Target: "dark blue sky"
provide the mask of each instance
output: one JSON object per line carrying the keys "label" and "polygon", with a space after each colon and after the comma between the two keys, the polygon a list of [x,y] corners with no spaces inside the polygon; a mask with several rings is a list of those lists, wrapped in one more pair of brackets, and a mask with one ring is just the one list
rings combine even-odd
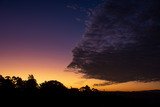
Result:
{"label": "dark blue sky", "polygon": [[35,75],[38,81],[41,81],[55,79],[59,80],[67,84],[71,84],[71,80],[73,85],[75,81],[80,81],[79,79],[70,73],[63,72],[72,59],[72,50],[80,40],[85,30],[85,22],[89,17],[87,11],[88,9],[96,7],[102,0],[0,0],[0,74],[5,75],[15,76],[19,76],[25,78],[30,74]]}
{"label": "dark blue sky", "polygon": [[[76,43],[81,37],[84,31],[85,25],[85,21],[88,17],[87,14],[87,10],[91,8],[93,8],[103,0],[1,0],[0,3],[0,24],[1,22],[0,29],[0,33],[1,37],[0,42],[1,43],[0,48],[1,50],[5,48],[25,48],[23,47],[30,48],[41,48],[39,49],[48,48],[51,52],[51,49],[56,49],[62,51],[66,49],[72,49]],[[9,44],[7,43],[10,42]]]}

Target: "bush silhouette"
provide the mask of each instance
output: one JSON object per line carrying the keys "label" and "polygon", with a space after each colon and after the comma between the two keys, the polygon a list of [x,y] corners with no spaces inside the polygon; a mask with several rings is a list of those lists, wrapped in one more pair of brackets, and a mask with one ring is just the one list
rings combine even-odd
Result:
{"label": "bush silhouette", "polygon": [[40,90],[43,94],[52,95],[52,94],[57,95],[61,95],[66,93],[67,89],[63,84],[58,81],[54,80],[50,80],[52,81],[45,81],[44,83],[40,84]]}

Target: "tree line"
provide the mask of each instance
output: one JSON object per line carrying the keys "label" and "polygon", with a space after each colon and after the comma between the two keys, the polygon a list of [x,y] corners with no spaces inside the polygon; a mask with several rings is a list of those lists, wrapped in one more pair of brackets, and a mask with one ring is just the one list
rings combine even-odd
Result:
{"label": "tree line", "polygon": [[38,84],[36,79],[35,79],[33,75],[29,75],[27,80],[24,80],[20,77],[13,76],[13,77],[8,76],[4,77],[1,74],[0,76],[0,95],[7,96],[7,95],[30,96],[59,96],[63,95],[70,96],[85,96],[96,95],[100,93],[100,91],[96,89],[92,88],[92,89],[87,85],[83,87],[79,88],[68,88],[60,82],[56,80],[45,81],[45,82]]}
{"label": "tree line", "polygon": [[[133,104],[137,105],[141,104],[150,105],[160,105],[159,98],[160,100],[160,91],[158,90],[151,91],[133,92],[112,92],[100,91],[96,89],[92,88],[91,88],[87,85],[80,88],[68,88],[60,82],[56,80],[45,81],[45,82],[38,84],[36,79],[35,79],[33,75],[29,75],[27,80],[23,80],[22,78],[14,76],[12,77],[8,76],[4,77],[0,74],[0,101],[12,101],[17,102],[24,101],[26,105],[31,103],[26,103],[26,101],[35,101],[35,99],[41,100],[43,103],[46,99],[47,104],[51,99],[51,103],[53,100],[55,105],[56,102],[59,105],[64,103],[58,103],[58,101],[62,102],[65,101],[70,102],[69,106],[74,102],[80,104],[79,101],[81,101],[83,107],[85,103],[86,104],[90,105],[89,106],[104,107],[106,106],[106,104],[101,102],[106,102],[107,100],[107,104],[126,104],[128,105]],[[63,97],[65,96],[81,96],[79,97]],[[80,97],[80,100],[76,99]],[[74,103],[73,106],[75,106]],[[91,101],[88,100],[90,99]]]}

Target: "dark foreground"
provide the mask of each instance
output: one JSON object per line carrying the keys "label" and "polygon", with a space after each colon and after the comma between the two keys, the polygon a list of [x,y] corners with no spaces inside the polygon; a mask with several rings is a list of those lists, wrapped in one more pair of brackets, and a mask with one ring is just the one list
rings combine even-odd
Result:
{"label": "dark foreground", "polygon": [[5,95],[1,94],[1,104],[4,103],[8,105],[16,106],[20,105],[21,106],[40,106],[49,107],[47,106],[56,107],[103,107],[122,106],[129,106],[127,107],[134,106],[143,106],[156,107],[160,107],[160,91],[144,91],[142,92],[88,92],[70,93],[56,94],[51,93],[49,94],[27,94],[25,95],[21,94],[17,95],[13,94],[8,95],[10,94]]}
{"label": "dark foreground", "polygon": [[36,80],[33,75],[30,75],[28,79],[29,80],[23,80],[19,77],[11,77],[7,76],[7,77],[0,76],[0,106],[5,107],[7,106],[12,107],[18,107],[16,106],[25,107],[33,107],[31,106],[40,107],[102,107],[125,106],[129,107],[134,106],[160,107],[160,90],[145,91],[137,92],[108,92],[100,91],[96,89],[92,89],[88,86],[81,87],[80,89],[76,88],[68,88],[66,87],[61,83],[55,80],[47,81],[43,83],[39,84],[37,84]]}

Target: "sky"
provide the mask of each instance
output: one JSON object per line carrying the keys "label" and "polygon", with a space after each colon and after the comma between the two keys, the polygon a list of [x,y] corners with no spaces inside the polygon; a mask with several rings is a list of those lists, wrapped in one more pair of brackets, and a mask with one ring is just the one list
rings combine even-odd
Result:
{"label": "sky", "polygon": [[1,0],[0,3],[0,64],[0,74],[13,76],[14,75],[27,79],[28,74],[33,74],[38,81],[42,82],[46,80],[56,79],[62,82],[68,86],[79,86],[79,82],[87,80],[81,80],[81,76],[71,72],[66,72],[64,71],[72,58],[72,50],[77,43],[80,39],[83,34],[85,27],[85,21],[88,17],[87,10],[96,6],[100,1],[96,0],[95,1],[91,0],[40,0]]}
{"label": "sky", "polygon": [[[86,28],[86,22],[90,17],[90,11],[103,2],[103,0],[1,0],[0,3],[0,74],[7,76],[19,76],[27,80],[28,74],[33,74],[39,83],[40,83],[46,80],[57,80],[61,82],[68,87],[80,87],[88,84],[89,86],[104,90],[135,90],[156,89],[160,89],[157,82],[145,83],[131,82],[119,84],[115,84],[108,86],[102,86],[100,87],[93,84],[105,83],[105,81],[100,79],[94,78],[83,78],[84,74],[66,71],[66,69],[70,62],[72,61],[73,55],[72,51],[81,39],[85,32]],[[135,89],[135,86],[140,87]]]}

